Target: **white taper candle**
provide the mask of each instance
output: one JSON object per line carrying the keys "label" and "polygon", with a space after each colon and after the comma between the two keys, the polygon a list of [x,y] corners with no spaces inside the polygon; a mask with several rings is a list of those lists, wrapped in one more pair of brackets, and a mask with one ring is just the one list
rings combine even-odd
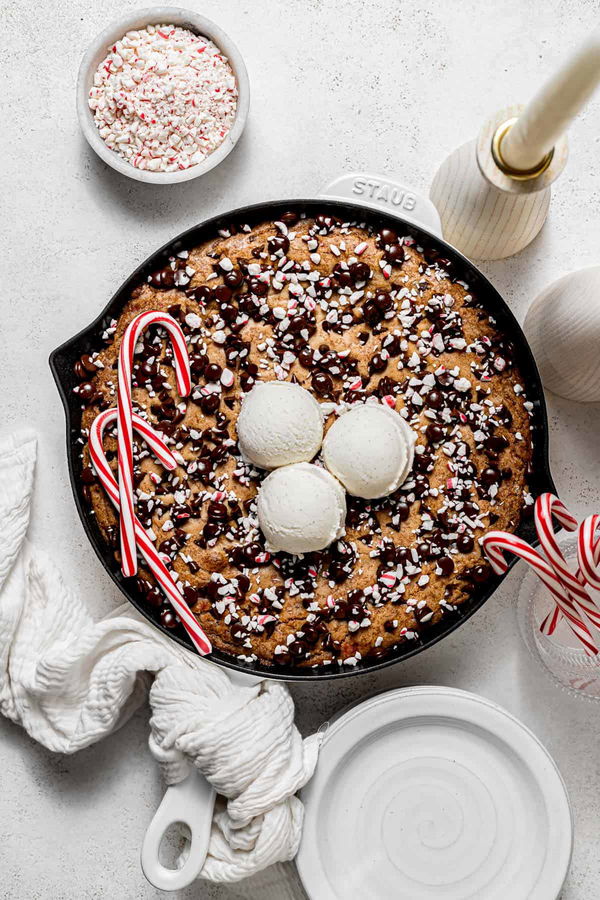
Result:
{"label": "white taper candle", "polygon": [[539,164],[567,128],[570,122],[581,110],[600,82],[600,31],[597,31],[566,63],[533,99],[502,141],[502,155],[506,163],[515,170],[522,171],[532,169]]}

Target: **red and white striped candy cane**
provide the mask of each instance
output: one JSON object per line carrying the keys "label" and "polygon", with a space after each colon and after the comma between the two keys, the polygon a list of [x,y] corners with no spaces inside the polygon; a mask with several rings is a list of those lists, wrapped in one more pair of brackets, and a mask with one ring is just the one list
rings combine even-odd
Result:
{"label": "red and white striped candy cane", "polygon": [[587,517],[582,523],[578,535],[578,561],[582,577],[595,590],[600,591],[600,576],[599,572],[600,556],[600,540],[595,536],[600,524],[600,515],[595,514]]}
{"label": "red and white striped candy cane", "polygon": [[[535,504],[535,524],[541,548],[573,602],[586,614],[595,626],[600,627],[600,610],[584,585],[584,578],[580,569],[574,574],[570,569],[556,539],[552,521],[553,515],[567,531],[575,531],[578,526],[577,520],[566,508],[560,499],[554,494],[547,492],[537,498]],[[541,630],[547,634],[552,634],[561,615],[558,606],[542,623]]]}
{"label": "red and white striped candy cane", "polygon": [[[133,525],[136,543],[158,583],[173,607],[196,648],[201,655],[206,655],[212,651],[211,643],[183,598],[172,576],[138,518],[134,515]],[[115,407],[100,413],[94,421],[90,429],[89,446],[91,460],[103,486],[118,512],[120,511],[119,487],[106,458],[103,447],[104,432],[107,426],[116,420],[118,414]],[[176,467],[177,462],[166,445],[149,424],[133,413],[132,425],[142,436],[156,454],[161,463],[171,470]]]}
{"label": "red and white striped candy cane", "polygon": [[189,359],[184,335],[179,325],[172,316],[160,311],[148,311],[135,317],[125,331],[120,348],[118,368],[118,457],[119,491],[121,512],[120,525],[120,536],[123,574],[127,577],[133,576],[137,571],[137,556],[134,529],[133,458],[132,399],[132,375],[133,359],[136,345],[143,331],[150,325],[159,325],[166,329],[171,339],[174,357],[178,393],[183,397],[187,396],[191,389],[191,383]]}
{"label": "red and white striped candy cane", "polygon": [[[103,448],[104,433],[107,427],[117,419],[117,411],[114,407],[99,414],[94,421],[90,429],[89,446],[91,460],[106,491],[116,507],[119,507],[119,493],[118,486],[111,468],[106,460]],[[167,470],[172,471],[176,468],[178,463],[171,451],[149,423],[134,412],[132,418],[133,428],[141,435],[152,450],[159,461]]]}
{"label": "red and white striped candy cane", "polygon": [[594,656],[599,652],[587,625],[575,607],[553,567],[533,548],[527,542],[515,535],[500,531],[490,531],[483,537],[482,546],[496,574],[504,574],[509,567],[503,553],[512,553],[527,562],[550,591],[574,634],[582,644],[587,655]]}

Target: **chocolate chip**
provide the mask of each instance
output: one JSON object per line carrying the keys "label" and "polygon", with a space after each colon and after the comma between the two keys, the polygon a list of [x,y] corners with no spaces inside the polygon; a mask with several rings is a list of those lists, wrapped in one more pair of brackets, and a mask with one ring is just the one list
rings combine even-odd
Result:
{"label": "chocolate chip", "polygon": [[86,485],[90,485],[96,483],[96,477],[94,471],[89,467],[85,467],[82,471],[81,475],[81,479],[82,483]]}
{"label": "chocolate chip", "polygon": [[457,547],[460,552],[464,553],[468,553],[472,551],[474,547],[474,538],[470,535],[465,533],[461,535],[457,538]]}
{"label": "chocolate chip", "polygon": [[185,504],[176,504],[171,509],[171,516],[173,520],[179,523],[186,521],[190,519],[192,515],[192,511],[189,505]]}
{"label": "chocolate chip", "polygon": [[181,322],[183,320],[182,309],[179,304],[174,304],[169,306],[167,310],[168,314],[177,319]]}
{"label": "chocolate chip", "polygon": [[349,270],[352,280],[355,284],[367,282],[371,276],[370,267],[364,262],[356,262],[349,265]]}
{"label": "chocolate chip", "polygon": [[81,398],[85,405],[90,405],[98,400],[101,395],[90,382],[83,382],[75,389],[78,396]]}
{"label": "chocolate chip", "polygon": [[495,467],[487,467],[481,471],[479,478],[481,482],[484,486],[489,486],[498,482],[501,481],[501,474],[499,470]]}
{"label": "chocolate chip", "polygon": [[432,469],[435,461],[433,455],[427,451],[415,455],[414,467],[416,471],[423,473],[430,472]]}
{"label": "chocolate chip", "polygon": [[222,373],[222,367],[215,363],[211,363],[206,366],[204,371],[204,375],[207,382],[212,383],[218,382]]}
{"label": "chocolate chip", "polygon": [[256,277],[251,277],[248,281],[248,288],[250,292],[258,297],[263,297],[268,293],[269,287],[267,283],[261,280]]}
{"label": "chocolate chip", "polygon": [[194,607],[200,599],[200,594],[198,590],[194,588],[190,585],[185,585],[182,590],[183,596],[187,604],[190,608]]}
{"label": "chocolate chip", "polygon": [[371,374],[375,372],[380,372],[384,370],[387,366],[388,362],[387,358],[380,354],[375,354],[369,362],[369,371]]}
{"label": "chocolate chip", "polygon": [[185,293],[187,297],[199,303],[207,304],[206,303],[213,299],[213,293],[210,287],[206,285],[202,285],[195,287],[186,289]]}
{"label": "chocolate chip", "polygon": [[447,577],[453,573],[455,567],[454,562],[451,557],[447,556],[443,556],[437,560],[437,564],[441,570],[443,576]]}
{"label": "chocolate chip", "polygon": [[431,545],[425,542],[421,542],[416,546],[417,553],[420,559],[425,560],[432,558],[432,550]]}
{"label": "chocolate chip", "polygon": [[219,408],[220,402],[220,398],[218,394],[213,392],[202,397],[200,401],[200,405],[203,412],[208,415],[212,414]]}
{"label": "chocolate chip", "polygon": [[248,636],[248,631],[240,623],[236,622],[230,627],[230,632],[231,638],[234,643],[241,644],[245,641]]}
{"label": "chocolate chip", "polygon": [[311,347],[307,346],[299,352],[298,358],[301,364],[306,368],[311,368],[313,364],[313,352]]}
{"label": "chocolate chip", "polygon": [[225,322],[231,326],[235,321],[238,315],[238,310],[234,304],[230,303],[231,304],[221,305],[219,308],[219,313],[221,317]]}
{"label": "chocolate chip", "polygon": [[314,392],[320,396],[331,396],[333,389],[333,382],[331,377],[325,373],[317,372],[311,377],[311,382]]}
{"label": "chocolate chip", "polygon": [[338,600],[332,614],[334,619],[339,620],[346,620],[349,615],[349,604],[342,600]]}
{"label": "chocolate chip", "polygon": [[418,623],[422,623],[427,622],[431,620],[431,615],[434,611],[426,604],[416,607],[413,612],[415,618]]}
{"label": "chocolate chip", "polygon": [[399,516],[400,521],[405,521],[409,518],[410,512],[410,508],[408,504],[402,501],[401,501],[396,504],[394,508],[394,512]]}
{"label": "chocolate chip", "polygon": [[382,312],[384,313],[391,309],[393,305],[393,299],[388,291],[379,290],[374,293],[373,301]]}
{"label": "chocolate chip", "polygon": [[226,505],[219,501],[214,500],[209,503],[208,510],[208,514],[209,518],[224,521],[228,519],[228,511]]}
{"label": "chocolate chip", "polygon": [[327,632],[322,641],[322,648],[333,656],[335,657],[339,657],[342,651],[342,647],[341,642],[335,640],[329,632]]}
{"label": "chocolate chip", "polygon": [[396,357],[400,355],[401,351],[401,340],[399,336],[395,335],[389,335],[382,341],[382,348],[388,353],[390,357]]}
{"label": "chocolate chip", "polygon": [[262,626],[267,637],[271,637],[276,629],[278,622],[274,620],[265,622]]}
{"label": "chocolate chip", "polygon": [[241,573],[237,577],[237,585],[239,590],[242,595],[246,595],[249,589],[251,584],[250,580],[247,576]]}
{"label": "chocolate chip", "polygon": [[399,386],[398,383],[388,376],[384,376],[379,380],[376,390],[379,397],[383,397],[393,395],[397,391]]}
{"label": "chocolate chip", "polygon": [[152,586],[143,592],[146,604],[154,608],[158,608],[163,605],[165,598],[161,590],[156,586]]}
{"label": "chocolate chip", "polygon": [[176,627],[178,623],[178,619],[176,615],[171,608],[166,608],[161,610],[160,617],[160,621],[163,626],[169,629],[172,629]]}
{"label": "chocolate chip", "polygon": [[440,409],[443,405],[443,397],[441,393],[435,390],[433,390],[426,395],[425,400],[427,405],[434,409]]}
{"label": "chocolate chip", "polygon": [[208,520],[204,526],[203,531],[203,537],[208,541],[215,540],[213,539],[217,538],[221,531],[221,525],[214,520]]}
{"label": "chocolate chip", "polygon": [[284,223],[287,227],[294,226],[299,220],[299,215],[294,211],[287,211],[280,216],[280,221]]}
{"label": "chocolate chip", "polygon": [[403,248],[400,244],[392,243],[385,252],[386,259],[394,265],[401,265],[405,260],[405,253]]}
{"label": "chocolate chip", "polygon": [[267,244],[269,253],[273,255],[280,252],[286,254],[290,246],[290,242],[286,235],[281,234],[277,234],[268,238]]}
{"label": "chocolate chip", "polygon": [[332,277],[334,277],[340,287],[350,287],[355,283],[346,263],[337,263],[332,270]]}
{"label": "chocolate chip", "polygon": [[246,373],[242,373],[240,377],[240,386],[243,392],[247,392],[251,390],[255,382],[255,377],[251,376]]}
{"label": "chocolate chip", "polygon": [[339,584],[346,580],[350,573],[345,568],[343,563],[339,560],[335,560],[330,563],[328,571],[328,577],[336,583]]}
{"label": "chocolate chip", "polygon": [[251,567],[253,567],[266,564],[267,563],[259,563],[257,560],[259,556],[264,553],[263,547],[257,542],[252,542],[244,546],[243,553],[247,564]]}
{"label": "chocolate chip", "polygon": [[300,638],[296,636],[292,642],[288,644],[288,652],[294,657],[298,658],[306,655],[308,648],[307,642]]}
{"label": "chocolate chip", "polygon": [[89,354],[83,354],[81,358],[74,363],[73,370],[78,379],[85,380],[91,374],[96,374],[98,370]]}
{"label": "chocolate chip", "polygon": [[508,447],[508,441],[504,436],[495,434],[490,436],[484,441],[484,445],[488,451],[496,455],[498,454]]}
{"label": "chocolate chip", "polygon": [[171,266],[169,265],[151,274],[149,281],[152,287],[161,290],[167,290],[173,288],[175,285],[175,273]]}
{"label": "chocolate chip", "polygon": [[379,557],[383,563],[387,563],[388,566],[394,564],[396,561],[396,548],[392,543],[387,543],[380,549]]}
{"label": "chocolate chip", "polygon": [[223,284],[218,286],[214,288],[213,293],[214,298],[218,303],[223,304],[227,304],[231,301],[232,297],[232,291],[227,285]]}
{"label": "chocolate chip", "polygon": [[303,640],[308,644],[312,646],[316,644],[320,637],[320,633],[318,629],[315,625],[308,623],[301,626],[301,631],[303,636]]}
{"label": "chocolate chip", "polygon": [[208,358],[203,352],[190,357],[190,366],[192,374],[196,377],[202,376],[208,364]]}
{"label": "chocolate chip", "polygon": [[491,570],[489,566],[485,564],[478,564],[470,569],[468,572],[470,578],[477,583],[483,583],[487,581],[491,574]]}
{"label": "chocolate chip", "polygon": [[381,310],[374,301],[367,301],[363,306],[362,313],[364,321],[372,327],[378,325],[382,320],[383,316]]}
{"label": "chocolate chip", "polygon": [[240,286],[243,280],[243,274],[240,269],[235,268],[229,272],[226,272],[223,276],[223,280],[225,285],[231,290],[232,290]]}
{"label": "chocolate chip", "polygon": [[441,426],[434,423],[430,423],[426,429],[426,436],[429,443],[437,444],[444,440],[445,434],[445,429]]}
{"label": "chocolate chip", "polygon": [[320,214],[315,217],[315,223],[320,230],[326,229],[328,231],[333,229],[337,223],[337,221],[334,217],[322,214]]}
{"label": "chocolate chip", "polygon": [[398,240],[398,236],[396,232],[391,229],[387,228],[382,228],[378,233],[377,237],[377,241],[380,246],[391,245],[396,244]]}

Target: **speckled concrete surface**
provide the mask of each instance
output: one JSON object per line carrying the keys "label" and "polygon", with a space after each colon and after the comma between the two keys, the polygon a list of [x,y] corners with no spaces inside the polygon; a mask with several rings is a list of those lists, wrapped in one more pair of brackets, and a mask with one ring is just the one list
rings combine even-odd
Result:
{"label": "speckled concrete surface", "polygon": [[[598,24],[598,0],[506,0],[502,3],[472,0],[425,4],[416,0],[287,0],[188,2],[229,30],[246,58],[252,86],[251,120],[238,148],[220,168],[191,184],[155,189],[118,177],[93,155],[78,132],[73,89],[80,56],[87,41],[124,8],[120,0],[53,2],[14,0],[5,6],[1,57],[7,75],[1,101],[8,114],[2,131],[2,330],[5,340],[0,375],[4,427],[35,424],[41,441],[32,538],[47,547],[99,616],[120,600],[88,545],[75,512],[66,473],[62,410],[46,364],[49,351],[87,323],[136,264],[172,235],[221,210],[264,199],[311,195],[338,173],[366,167],[426,189],[444,154],[475,134],[488,111],[525,98],[565,50]],[[0,721],[0,896],[6,900],[88,900],[107,897],[137,900],[165,896],[146,885],[137,863],[142,836],[162,790],[146,745],[147,713],[143,709],[118,735],[70,759],[48,754],[6,721]],[[503,704],[536,732],[557,760],[571,794],[576,822],[575,857],[562,900],[587,900],[600,896],[598,707],[572,699],[553,687],[528,658],[519,640],[510,606],[516,580],[513,574],[483,610],[453,636],[411,662],[376,677],[295,689],[300,727],[307,733],[343,705],[378,689],[416,682],[441,683],[477,691]],[[599,262],[599,97],[572,130],[570,164],[556,188],[549,221],[534,244],[516,258],[482,267],[521,318],[534,295],[551,280],[574,268]],[[598,477],[600,422],[597,406],[580,406],[549,396],[552,469],[562,495],[575,512],[588,513],[600,507]],[[178,895],[216,900],[267,896],[259,882],[240,888],[197,885]],[[283,887],[272,895],[284,900]]]}

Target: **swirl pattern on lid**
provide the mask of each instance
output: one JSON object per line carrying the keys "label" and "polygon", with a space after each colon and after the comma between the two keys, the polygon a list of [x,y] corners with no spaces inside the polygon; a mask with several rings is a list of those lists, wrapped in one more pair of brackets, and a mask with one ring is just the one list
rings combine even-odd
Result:
{"label": "swirl pattern on lid", "polygon": [[[310,896],[313,879],[323,880],[319,900],[345,897],[350,883],[354,894],[376,900],[402,896],[414,900],[531,900],[547,900],[562,882],[570,854],[569,810],[561,780],[543,748],[515,719],[480,698],[447,688],[417,688],[398,691],[367,701],[349,714],[349,726],[335,725],[324,744],[316,776],[302,795],[307,807],[304,838],[297,864]],[[398,716],[388,713],[387,697],[397,710],[406,710]]]}

